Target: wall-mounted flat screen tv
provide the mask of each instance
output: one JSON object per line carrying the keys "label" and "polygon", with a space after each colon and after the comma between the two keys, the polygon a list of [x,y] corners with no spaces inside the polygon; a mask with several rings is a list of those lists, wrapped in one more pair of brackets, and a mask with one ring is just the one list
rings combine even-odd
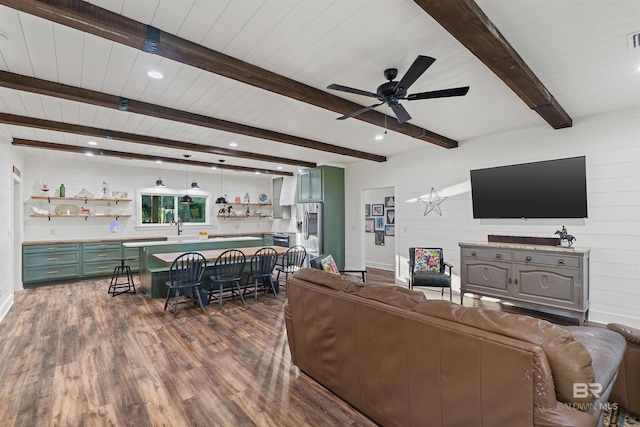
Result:
{"label": "wall-mounted flat screen tv", "polygon": [[587,218],[587,208],[586,167],[585,157],[576,157],[482,169],[472,170],[470,172],[474,218],[486,219],[491,218]]}

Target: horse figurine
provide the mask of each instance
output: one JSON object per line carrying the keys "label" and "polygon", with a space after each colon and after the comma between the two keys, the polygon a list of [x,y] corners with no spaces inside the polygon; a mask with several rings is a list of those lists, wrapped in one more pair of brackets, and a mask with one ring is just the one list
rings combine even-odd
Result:
{"label": "horse figurine", "polygon": [[563,226],[561,230],[556,230],[555,234],[559,235],[559,237],[560,241],[565,240],[567,241],[568,245],[568,247],[571,247],[574,241],[576,240],[574,236],[569,234],[568,233],[565,227]]}

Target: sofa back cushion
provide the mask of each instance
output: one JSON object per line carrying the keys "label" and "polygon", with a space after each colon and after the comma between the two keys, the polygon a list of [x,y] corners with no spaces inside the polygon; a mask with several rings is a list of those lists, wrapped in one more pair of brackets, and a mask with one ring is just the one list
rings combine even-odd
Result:
{"label": "sofa back cushion", "polygon": [[416,305],[412,311],[456,322],[538,345],[543,349],[547,358],[555,384],[556,396],[559,401],[567,403],[591,403],[595,402],[595,397],[589,393],[588,397],[574,397],[574,383],[593,383],[595,379],[591,356],[585,347],[573,337],[570,331],[547,321],[523,315],[519,315],[475,307],[466,307],[446,301],[426,301]]}
{"label": "sofa back cushion", "polygon": [[293,276],[301,280],[303,280],[325,287],[341,291],[351,283],[362,283],[358,276],[350,275],[341,275],[328,273],[320,269],[312,268],[303,268],[295,272]]}
{"label": "sofa back cushion", "polygon": [[382,285],[358,283],[350,283],[343,291],[364,298],[377,301],[397,307],[410,310],[418,303],[427,300],[423,292],[410,290],[404,287],[393,285]]}

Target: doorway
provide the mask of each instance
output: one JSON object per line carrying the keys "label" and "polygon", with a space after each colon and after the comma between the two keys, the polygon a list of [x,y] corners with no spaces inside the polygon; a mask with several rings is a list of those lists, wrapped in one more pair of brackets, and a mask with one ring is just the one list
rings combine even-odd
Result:
{"label": "doorway", "polygon": [[364,222],[363,249],[366,267],[376,268],[395,272],[395,262],[396,244],[395,231],[396,227],[395,212],[395,187],[383,187],[385,188],[367,189],[363,190],[363,197],[365,209]]}
{"label": "doorway", "polygon": [[11,262],[10,274],[11,274],[10,280],[12,293],[23,290],[22,281],[22,251],[21,247],[22,241],[23,226],[22,183],[19,177],[13,174],[12,197],[12,205],[11,210],[12,216],[11,248],[12,248],[10,256]]}

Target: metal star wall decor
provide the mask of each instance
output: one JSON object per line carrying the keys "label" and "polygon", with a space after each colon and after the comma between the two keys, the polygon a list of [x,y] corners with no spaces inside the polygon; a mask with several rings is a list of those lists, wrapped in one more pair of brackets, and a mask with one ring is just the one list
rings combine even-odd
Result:
{"label": "metal star wall decor", "polygon": [[446,197],[440,197],[436,190],[432,186],[430,193],[428,197],[421,197],[419,198],[421,202],[425,203],[426,207],[425,208],[424,216],[426,216],[429,212],[433,211],[442,216],[442,213],[439,205],[448,198]]}

